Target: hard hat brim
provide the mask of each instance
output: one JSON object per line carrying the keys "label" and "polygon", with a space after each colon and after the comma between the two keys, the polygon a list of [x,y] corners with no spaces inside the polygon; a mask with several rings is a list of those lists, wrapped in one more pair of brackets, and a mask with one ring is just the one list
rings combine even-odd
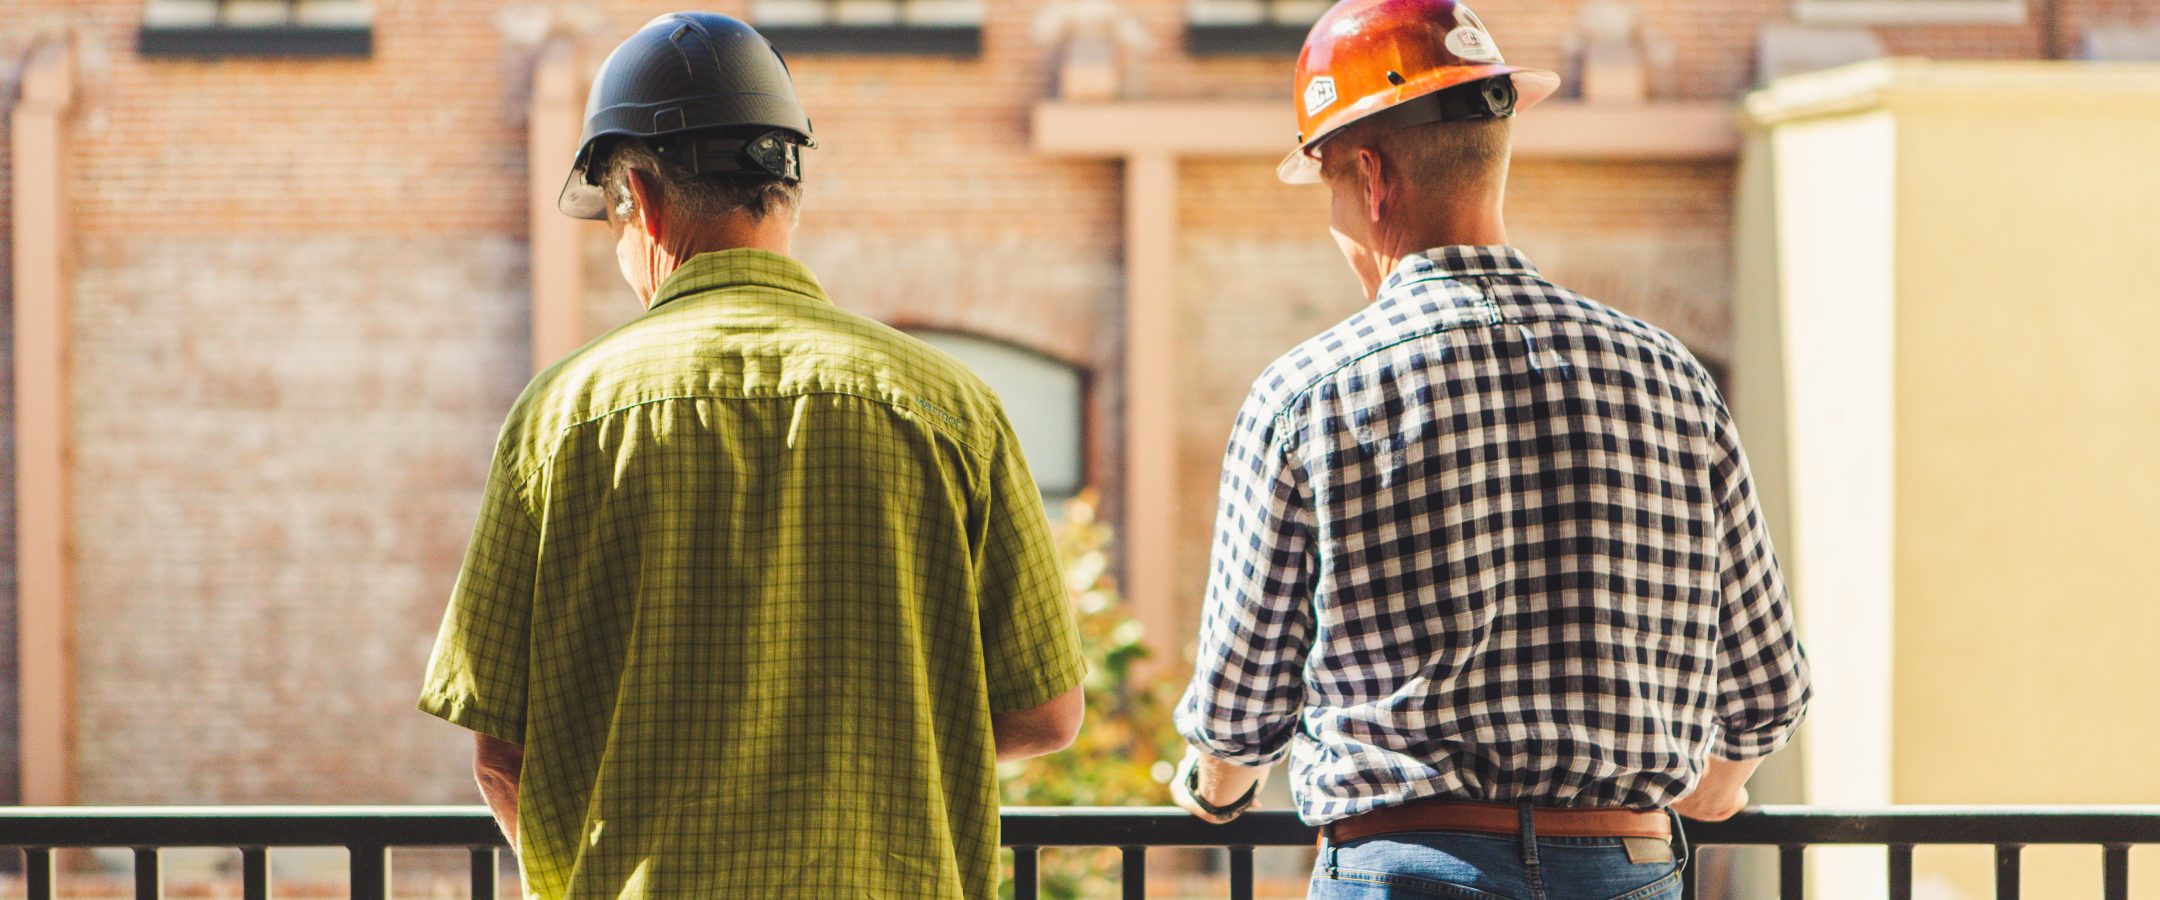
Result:
{"label": "hard hat brim", "polygon": [[557,206],[560,212],[573,218],[598,221],[606,221],[605,195],[601,187],[585,182],[582,166],[567,178],[558,198]]}
{"label": "hard hat brim", "polygon": [[1526,110],[1554,94],[1561,84],[1561,77],[1553,71],[1504,65],[1453,67],[1442,77],[1427,79],[1388,102],[1370,104],[1368,108],[1351,110],[1322,133],[1314,135],[1284,157],[1278,165],[1276,175],[1281,182],[1289,184],[1314,184],[1321,182],[1321,160],[1313,152],[1317,147],[1349,125],[1407,101],[1463,84],[1503,75],[1510,76],[1517,92],[1516,112]]}

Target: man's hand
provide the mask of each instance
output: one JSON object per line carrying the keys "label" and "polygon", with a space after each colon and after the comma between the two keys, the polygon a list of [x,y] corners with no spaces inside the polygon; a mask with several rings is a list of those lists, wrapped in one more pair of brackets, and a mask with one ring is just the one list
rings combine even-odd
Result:
{"label": "man's hand", "polygon": [[1209,813],[1199,805],[1188,785],[1189,772],[1197,772],[1199,798],[1216,807],[1226,807],[1236,803],[1250,791],[1256,794],[1266,782],[1270,767],[1245,767],[1223,761],[1189,748],[1187,754],[1172,779],[1171,788],[1173,803],[1196,817],[1213,824],[1223,824],[1235,818],[1238,812],[1227,816],[1217,816]]}
{"label": "man's hand", "polygon": [[1748,779],[1761,763],[1761,759],[1736,761],[1711,758],[1705,768],[1703,776],[1690,792],[1672,805],[1672,809],[1687,818],[1710,822],[1725,820],[1743,810],[1749,802],[1749,794],[1745,786]]}
{"label": "man's hand", "polygon": [[1723,821],[1743,810],[1749,802],[1749,794],[1744,785],[1734,790],[1711,793],[1698,788],[1674,803],[1671,808],[1686,818],[1708,822]]}

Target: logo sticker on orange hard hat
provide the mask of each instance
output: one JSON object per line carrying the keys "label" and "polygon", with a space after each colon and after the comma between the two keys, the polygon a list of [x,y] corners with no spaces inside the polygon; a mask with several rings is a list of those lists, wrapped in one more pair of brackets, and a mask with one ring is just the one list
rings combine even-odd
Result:
{"label": "logo sticker on orange hard hat", "polygon": [[1311,117],[1334,103],[1338,96],[1335,81],[1331,76],[1319,76],[1309,82],[1304,94],[1304,104],[1307,117]]}
{"label": "logo sticker on orange hard hat", "polygon": [[1485,31],[1473,24],[1463,24],[1450,31],[1445,38],[1445,46],[1450,52],[1466,61],[1485,63],[1498,63],[1503,60],[1496,45]]}

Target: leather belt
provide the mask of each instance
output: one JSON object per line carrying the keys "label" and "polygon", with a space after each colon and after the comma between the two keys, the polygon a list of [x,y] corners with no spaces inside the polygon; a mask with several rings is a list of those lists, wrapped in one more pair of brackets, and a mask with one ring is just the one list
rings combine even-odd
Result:
{"label": "leather belt", "polygon": [[[1425,799],[1380,809],[1331,823],[1322,829],[1322,841],[1339,843],[1382,834],[1402,832],[1470,832],[1509,835],[1520,834],[1520,807],[1512,804],[1432,799]],[[1557,808],[1533,808],[1533,828],[1539,837],[1637,837],[1671,841],[1673,828],[1667,812],[1623,809]]]}

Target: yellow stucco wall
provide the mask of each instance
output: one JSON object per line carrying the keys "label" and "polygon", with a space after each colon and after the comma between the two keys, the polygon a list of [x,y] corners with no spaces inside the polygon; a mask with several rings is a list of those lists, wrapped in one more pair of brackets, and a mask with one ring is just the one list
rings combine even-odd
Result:
{"label": "yellow stucco wall", "polygon": [[[1776,374],[1780,395],[1736,397],[1783,419],[1777,446],[1756,450],[1786,480],[1797,600],[1824,685],[1850,688],[1860,673],[1887,673],[1888,734],[1867,738],[1881,704],[1839,702],[1849,691],[1824,690],[1806,752],[1806,791],[1812,802],[1856,801],[1838,775],[1887,776],[1888,800],[1899,803],[2160,803],[2160,770],[2142,758],[2160,739],[2159,589],[2146,569],[2160,535],[2160,66],[1890,62],[1789,79],[1750,99],[1759,193],[1774,198],[1741,238],[1775,250],[1742,255],[1742,283],[1776,287],[1742,302],[1760,321],[1774,309],[1776,328],[1736,365],[1736,381]],[[2028,897],[2098,896],[2098,849],[2027,851],[2024,882]],[[1993,896],[1988,855],[1962,850],[1923,852],[1916,861],[1924,896]],[[1885,634],[1852,632],[1867,619],[1853,592],[1880,603]],[[2134,880],[2134,896],[2160,897],[2160,877]],[[1876,215],[1842,220],[1831,212],[1872,209]]]}

